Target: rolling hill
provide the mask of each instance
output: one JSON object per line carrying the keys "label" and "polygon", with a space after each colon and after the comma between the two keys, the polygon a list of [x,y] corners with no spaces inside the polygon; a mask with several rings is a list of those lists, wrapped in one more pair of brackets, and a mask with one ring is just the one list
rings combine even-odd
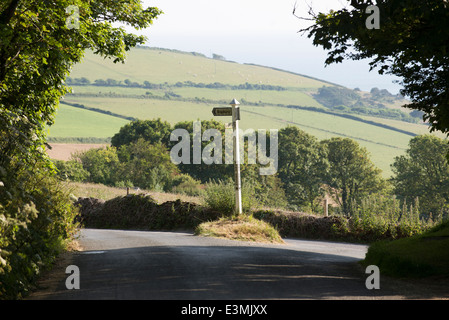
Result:
{"label": "rolling hill", "polygon": [[[213,107],[227,105],[234,97],[241,102],[241,128],[279,129],[288,125],[295,125],[321,139],[337,136],[355,139],[370,152],[374,163],[383,170],[386,177],[391,174],[390,165],[395,157],[404,153],[411,138],[416,135],[428,133],[428,127],[410,116],[407,110],[397,108],[404,100],[381,90],[375,90],[370,93],[347,89],[335,84],[303,75],[263,66],[236,63],[220,59],[212,59],[197,53],[189,53],[165,49],[140,47],[131,51],[125,64],[115,64],[110,60],[87,53],[83,62],[74,68],[67,82],[74,90],[63,98],[54,126],[49,128],[49,141],[64,141],[77,136],[82,141],[95,142],[104,141],[118,131],[121,126],[133,119],[149,119],[160,118],[173,124],[185,120],[209,120],[213,118],[211,111]],[[216,117],[218,121],[229,122],[228,117]]]}

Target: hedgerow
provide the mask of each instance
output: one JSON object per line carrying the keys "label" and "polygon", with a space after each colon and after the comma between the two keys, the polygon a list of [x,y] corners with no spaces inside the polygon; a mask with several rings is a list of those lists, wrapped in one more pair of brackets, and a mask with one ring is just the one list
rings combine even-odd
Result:
{"label": "hedgerow", "polygon": [[220,212],[188,202],[183,202],[180,200],[168,201],[159,205],[150,195],[138,194],[132,194],[122,197],[117,197],[107,201],[101,201],[91,198],[81,198],[74,204],[80,208],[80,213],[79,220],[84,227],[94,228],[115,229],[154,230],[193,229],[201,223],[216,220],[224,215]]}
{"label": "hedgerow", "polygon": [[36,173],[32,174],[28,173],[19,174],[18,180],[22,182],[15,186],[5,181],[0,188],[0,195],[3,196],[0,205],[0,299],[19,299],[25,297],[34,286],[36,280],[42,271],[50,267],[61,251],[65,249],[66,245],[76,230],[74,219],[77,213],[76,208],[72,205],[69,195],[54,178]]}

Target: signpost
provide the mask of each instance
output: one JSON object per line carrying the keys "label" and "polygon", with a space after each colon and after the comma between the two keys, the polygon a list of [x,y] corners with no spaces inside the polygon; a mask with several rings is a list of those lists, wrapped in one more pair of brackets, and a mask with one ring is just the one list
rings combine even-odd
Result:
{"label": "signpost", "polygon": [[240,162],[240,151],[239,126],[238,122],[240,119],[240,114],[239,103],[235,98],[230,103],[231,107],[218,107],[213,109],[212,112],[214,116],[232,116],[233,132],[234,132],[233,137],[234,162],[235,186],[235,214],[242,214],[242,206],[241,185]]}

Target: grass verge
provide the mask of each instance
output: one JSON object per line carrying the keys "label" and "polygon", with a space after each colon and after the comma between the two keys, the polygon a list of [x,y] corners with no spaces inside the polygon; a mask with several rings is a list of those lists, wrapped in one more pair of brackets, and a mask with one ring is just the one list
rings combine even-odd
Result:
{"label": "grass verge", "polygon": [[431,276],[449,276],[449,221],[445,222],[422,234],[393,241],[382,241],[374,243],[369,247],[366,257],[362,262],[363,265],[375,265],[379,267],[381,273],[390,276],[412,278],[419,278]]}
{"label": "grass verge", "polygon": [[230,217],[224,217],[212,222],[206,222],[199,225],[195,230],[195,235],[231,239],[231,240],[250,241],[268,243],[278,243],[283,244],[284,242],[276,229],[266,222],[259,220],[250,215],[244,215]]}

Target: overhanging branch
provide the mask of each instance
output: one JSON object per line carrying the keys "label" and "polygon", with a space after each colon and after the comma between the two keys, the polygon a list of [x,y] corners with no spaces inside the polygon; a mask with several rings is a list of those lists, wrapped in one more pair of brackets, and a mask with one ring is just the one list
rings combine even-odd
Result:
{"label": "overhanging branch", "polygon": [[14,15],[14,13],[16,10],[19,4],[20,0],[12,0],[10,4],[8,6],[0,15],[0,25],[4,25],[8,24]]}

